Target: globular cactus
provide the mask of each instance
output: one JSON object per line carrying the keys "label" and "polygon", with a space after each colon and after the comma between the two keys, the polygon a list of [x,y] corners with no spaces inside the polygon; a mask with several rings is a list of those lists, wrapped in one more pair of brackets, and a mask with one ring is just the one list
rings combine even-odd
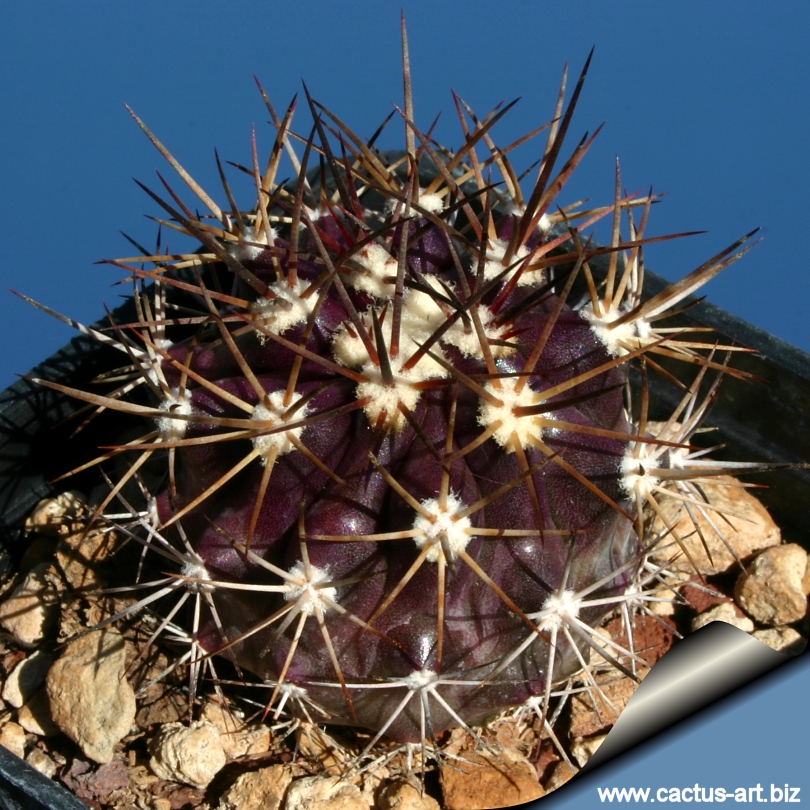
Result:
{"label": "globular cactus", "polygon": [[[706,415],[698,384],[710,373],[728,371],[712,344],[661,326],[661,317],[746,249],[740,240],[659,296],[642,300],[644,233],[653,196],[622,196],[618,179],[613,204],[590,210],[558,208],[557,195],[592,141],[583,139],[560,169],[561,148],[586,71],[564,109],[562,87],[532,188],[524,192],[504,150],[495,146],[490,133],[505,109],[479,119],[455,96],[465,140],[456,153],[441,147],[414,125],[406,68],[405,151],[385,154],[356,136],[333,114],[307,97],[314,121],[311,133],[292,134],[293,102],[281,120],[265,97],[276,132],[268,164],[260,170],[254,142],[252,167],[258,201],[252,212],[239,211],[226,183],[227,209],[205,194],[142,123],[138,122],[209,212],[196,216],[171,189],[166,201],[149,192],[169,215],[168,225],[199,240],[197,252],[145,255],[118,261],[136,280],[137,321],[105,331],[83,330],[127,353],[129,378],[105,396],[48,384],[101,408],[122,410],[149,420],[147,432],[102,454],[130,461],[96,512],[100,517],[116,497],[132,511],[120,530],[142,544],[160,576],[137,583],[147,593],[136,607],[157,608],[165,628],[188,639],[193,669],[217,652],[271,685],[270,707],[296,706],[317,720],[356,725],[401,742],[425,740],[450,727],[475,725],[503,708],[548,698],[554,685],[585,666],[592,647],[621,667],[632,666],[633,652],[593,631],[615,606],[641,600],[648,538],[643,511],[666,486],[706,510],[689,479],[724,469],[693,456],[687,440]],[[648,428],[645,375],[664,356],[695,366],[696,375],[673,419],[653,436]],[[129,487],[162,458],[150,508],[133,505]],[[612,241],[606,248],[591,244],[585,231],[601,217],[613,218]],[[641,404],[633,415],[627,400],[631,370],[642,380]],[[276,183],[285,154],[298,175],[291,183]],[[594,277],[595,257],[602,257],[607,276]]]}

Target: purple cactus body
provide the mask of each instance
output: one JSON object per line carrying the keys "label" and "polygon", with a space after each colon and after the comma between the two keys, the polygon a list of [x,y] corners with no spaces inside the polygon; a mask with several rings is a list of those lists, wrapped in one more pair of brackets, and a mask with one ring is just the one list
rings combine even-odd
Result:
{"label": "purple cactus body", "polygon": [[[499,495],[497,491],[522,476],[518,457],[490,438],[449,466],[449,494],[466,507],[496,494],[495,498],[469,516],[473,528],[535,531],[523,537],[472,536],[463,550],[498,587],[494,588],[458,558],[445,571],[442,661],[437,661],[437,561],[426,561],[408,575],[421,550],[412,538],[365,542],[362,537],[412,529],[416,512],[369,460],[369,452],[415,500],[425,504],[440,493],[445,439],[452,433],[451,454],[475,441],[482,431],[479,394],[462,385],[426,387],[411,415],[420,433],[409,423],[379,430],[359,408],[306,425],[299,438],[341,481],[334,480],[297,452],[277,457],[250,542],[250,551],[287,572],[302,564],[300,515],[307,535],[357,538],[346,542],[307,539],[308,563],[338,585],[335,598],[346,614],[325,617],[350,698],[340,689],[317,622],[306,623],[289,662],[294,623],[278,638],[276,624],[242,638],[285,604],[284,596],[221,590],[214,592],[225,635],[210,624],[202,631],[211,652],[235,640],[228,653],[243,667],[271,681],[280,678],[303,689],[337,721],[381,729],[403,694],[403,682],[418,672],[440,673],[451,682],[437,688],[456,713],[469,723],[542,692],[549,677],[556,681],[580,665],[569,641],[558,640],[553,672],[547,672],[549,634],[535,629],[538,638],[500,672],[497,666],[533,632],[524,617],[541,610],[549,597],[563,585],[576,591],[607,577],[595,596],[621,592],[632,579],[639,548],[631,523],[619,512],[629,504],[618,479],[627,441],[555,428],[546,445],[604,493],[602,499],[533,446],[523,451],[533,473]],[[246,543],[264,467],[255,460],[184,519],[184,528],[213,580],[268,583],[274,578],[233,545]],[[540,393],[609,363],[610,357],[581,316],[565,306],[558,312],[527,387]],[[621,388],[627,375],[620,365],[590,377],[549,401],[579,401],[553,410],[553,418],[569,424],[628,434],[633,429],[626,421]],[[176,463],[177,492],[160,495],[160,517],[164,523],[231,469],[244,457],[244,440],[179,448]],[[299,354],[269,337],[250,330],[238,337],[239,352],[267,394],[283,392]],[[308,398],[308,415],[350,408],[357,400],[356,385],[330,367],[302,358],[294,392]],[[510,323],[512,349],[496,363],[505,381],[521,372],[552,315],[557,298],[549,292]],[[193,347],[188,368],[253,407],[258,398],[231,351],[222,345]],[[455,289],[459,286],[443,234],[431,225],[406,256],[414,278],[440,278]],[[351,317],[333,286],[323,300],[305,348],[331,359],[333,338]],[[239,419],[238,409],[202,386],[189,387],[194,414]],[[417,741],[422,733],[417,705],[401,712],[385,733],[401,741]],[[450,344],[438,341],[449,361],[467,377],[486,378],[484,358],[469,356]],[[244,265],[266,284],[279,284],[269,250]],[[500,312],[521,305],[543,282],[514,288],[499,304]],[[338,245],[338,227],[329,216],[316,221],[322,240]],[[379,305],[372,296],[346,286],[358,313]],[[458,722],[443,707],[430,715],[433,734]],[[300,261],[299,278],[315,280],[323,269]],[[303,323],[280,334],[290,344],[302,343]],[[276,238],[274,248],[285,272],[288,243]],[[186,438],[202,437],[213,428],[191,423]],[[490,306],[506,285],[503,280],[482,300]],[[184,363],[189,348],[178,344],[169,355]],[[164,361],[166,379],[178,380],[177,368]],[[475,267],[465,270],[468,289],[476,287]],[[399,586],[399,593],[380,614],[381,603]],[[373,622],[373,632],[348,617]],[[519,605],[523,618],[516,616],[510,604]],[[594,622],[601,609],[583,617]]]}

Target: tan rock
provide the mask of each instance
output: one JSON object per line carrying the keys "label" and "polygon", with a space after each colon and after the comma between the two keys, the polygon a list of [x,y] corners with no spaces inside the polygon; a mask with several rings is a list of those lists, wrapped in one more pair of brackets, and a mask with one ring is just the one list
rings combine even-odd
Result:
{"label": "tan rock", "polygon": [[804,576],[802,579],[802,590],[806,596],[810,597],[810,554],[809,554]]}
{"label": "tan rock", "polygon": [[130,765],[128,769],[128,775],[133,789],[141,792],[154,793],[154,786],[161,781],[160,778],[153,774],[149,768],[142,764],[135,764],[134,766]]}
{"label": "tan rock", "polygon": [[[609,655],[613,654],[609,643],[613,640],[610,632],[605,627],[599,627],[594,630],[593,642],[599,647],[605,650]],[[590,666],[595,670],[603,669],[606,666],[612,667],[604,657],[598,652],[592,649],[590,657]],[[601,639],[605,639],[604,643]]]}
{"label": "tan rock", "polygon": [[[730,476],[719,476],[716,481],[700,483],[711,505],[726,512],[729,523],[716,511],[707,508],[707,513],[741,560],[759,551],[781,544],[781,533],[763,505]],[[692,513],[696,516],[699,529],[712,555],[710,560],[689,515],[677,498],[667,496],[661,499],[662,513],[677,535],[703,575],[712,575],[726,571],[736,565],[734,557],[706,519],[693,508]],[[654,559],[672,570],[693,573],[694,568],[671,533],[663,539],[661,546],[654,554]],[[664,525],[658,516],[654,525],[654,532],[664,532]]]}
{"label": "tan rock", "polygon": [[42,563],[31,570],[5,601],[0,606],[0,625],[15,638],[20,645],[26,647],[34,647],[55,631],[59,612],[58,596],[48,576],[50,564]]}
{"label": "tan rock", "polygon": [[762,642],[773,649],[781,652],[786,651],[796,654],[803,651],[806,643],[801,643],[802,637],[799,632],[790,627],[776,627],[757,631],[751,634],[754,638]]}
{"label": "tan rock", "polygon": [[0,728],[0,744],[18,757],[23,758],[24,756],[26,739],[25,738],[25,731],[19,724],[12,722],[8,722]]}
{"label": "tan rock", "polygon": [[85,507],[81,500],[74,494],[70,492],[66,492],[54,497],[47,498],[40,500],[25,521],[24,528],[27,533],[37,532],[42,534],[55,535],[66,533],[69,529],[68,527],[83,514]]}
{"label": "tan rock", "polygon": [[436,800],[422,791],[419,786],[403,780],[399,780],[385,784],[377,794],[377,807],[381,810],[440,810],[440,806]]}
{"label": "tan rock", "polygon": [[40,772],[49,778],[53,778],[57,770],[57,765],[50,757],[37,747],[33,747],[29,754],[26,758],[26,762]]}
{"label": "tan rock", "polygon": [[126,662],[126,644],[120,633],[111,627],[89,633],[70,642],[48,673],[46,684],[53,719],[63,732],[81,747],[86,756],[98,763],[105,764],[112,761],[114,745],[128,734],[135,720],[135,698],[133,690],[125,678]]}
{"label": "tan rock", "polygon": [[[571,723],[569,733],[572,738],[590,737],[612,727],[639,685],[629,677],[614,675],[598,678],[598,689],[594,688],[573,695],[571,699]],[[639,667],[636,673],[641,681],[650,670],[645,667]]]}
{"label": "tan rock", "polygon": [[574,739],[571,745],[571,752],[576,760],[580,767],[584,767],[608,736],[607,734],[602,734],[595,737],[584,739]]}
{"label": "tan rock", "polygon": [[269,767],[242,774],[221,797],[217,810],[279,810],[282,804],[284,794],[292,778],[288,769],[281,765],[274,765]]}
{"label": "tan rock", "polygon": [[27,544],[25,551],[19,563],[19,569],[20,574],[25,575],[38,565],[44,564],[49,564],[53,561],[56,545],[55,538],[44,535],[31,535],[26,538]]}
{"label": "tan rock", "polygon": [[539,783],[535,767],[516,752],[500,752],[498,759],[490,753],[467,753],[463,760],[451,760],[444,764],[440,773],[441,786],[446,810],[486,810],[510,807],[542,797],[546,793]]}
{"label": "tan rock", "polygon": [[738,616],[732,604],[724,602],[700,614],[693,619],[691,627],[693,632],[715,621],[721,621],[737,627],[745,632],[750,633],[754,630],[754,625],[752,621],[746,617],[742,617]]}
{"label": "tan rock", "polygon": [[240,719],[219,704],[210,700],[203,708],[201,719],[211,724],[218,730],[222,747],[229,759],[266,752],[270,749],[271,737],[269,729],[263,725],[253,728],[245,728]]}
{"label": "tan rock", "polygon": [[42,688],[37,692],[18,710],[17,717],[19,723],[27,732],[46,737],[56,736],[62,730],[57,726],[52,717],[49,698],[46,689]]}
{"label": "tan rock", "polygon": [[317,760],[320,773],[336,776],[343,772],[346,756],[347,746],[341,745],[341,741],[337,739],[331,730],[329,732],[313,724],[301,722],[295,732],[296,748],[301,756]]}
{"label": "tan rock", "polygon": [[[670,589],[656,590],[654,595],[656,601],[645,601],[646,607],[653,613],[659,616],[666,617],[674,615],[677,604],[677,595],[675,591]],[[685,573],[681,572],[684,581],[688,581],[688,577]]]}
{"label": "tan rock", "polygon": [[807,598],[803,592],[802,582],[807,566],[807,553],[797,544],[788,544],[764,551],[749,565],[747,573],[741,574],[736,584],[734,593],[736,601],[754,620],[766,625],[776,626],[790,624],[803,618],[807,611]]}
{"label": "tan rock", "polygon": [[97,528],[88,532],[84,529],[75,532],[65,533],[56,549],[56,559],[67,582],[76,590],[93,588],[99,585],[97,566],[107,557],[114,547],[116,538],[114,533],[104,528]]}
{"label": "tan rock", "polygon": [[20,708],[37,691],[43,686],[48,671],[53,661],[53,657],[42,651],[36,651],[18,663],[9,674],[3,687],[2,699],[15,708]]}
{"label": "tan rock", "polygon": [[312,776],[296,780],[290,784],[283,806],[285,810],[371,810],[371,805],[363,796],[358,787],[335,776]]}
{"label": "tan rock", "polygon": [[544,786],[547,793],[557,789],[568,782],[575,775],[576,771],[564,761],[560,761],[555,767],[551,775]]}
{"label": "tan rock", "polygon": [[150,742],[149,749],[151,755],[150,767],[156,775],[164,779],[190,785],[199,789],[205,789],[228,761],[221,740],[221,736],[214,726],[206,722],[195,723],[188,727],[178,722],[163,724]]}

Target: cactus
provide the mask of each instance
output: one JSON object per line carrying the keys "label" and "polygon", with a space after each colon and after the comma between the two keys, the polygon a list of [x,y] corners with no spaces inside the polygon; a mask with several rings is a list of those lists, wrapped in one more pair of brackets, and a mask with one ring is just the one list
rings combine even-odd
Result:
{"label": "cactus", "polygon": [[[155,636],[164,631],[187,643],[192,683],[221,655],[270,686],[268,708],[366,728],[376,741],[422,742],[453,726],[471,727],[507,707],[533,702],[546,712],[554,686],[587,666],[592,649],[624,671],[634,670],[636,654],[594,630],[617,607],[641,609],[658,573],[645,558],[652,544],[644,518],[665,488],[703,512],[711,508],[691,479],[727,471],[689,446],[725,373],[735,373],[719,355],[731,350],[662,325],[662,318],[750,247],[749,234],[655,297],[642,300],[644,244],[653,195],[623,195],[617,170],[614,201],[597,209],[559,208],[558,194],[596,136],[581,140],[561,167],[562,147],[588,67],[587,62],[566,107],[564,78],[532,185],[527,191],[491,132],[508,107],[479,119],[454,95],[464,138],[456,153],[442,147],[415,125],[405,49],[404,152],[380,152],[306,94],[313,121],[310,133],[293,134],[294,100],[281,118],[261,90],[276,131],[269,159],[261,169],[254,137],[250,174],[258,201],[249,213],[238,209],[219,164],[228,207],[218,206],[136,116],[135,120],[208,211],[196,215],[166,183],[167,199],[145,189],[168,215],[165,226],[196,238],[200,249],[177,255],[158,250],[112,262],[134,279],[138,321],[99,331],[62,319],[127,355],[115,388],[101,395],[38,380],[100,409],[119,410],[147,420],[147,430],[89,463],[127,462],[94,512],[97,520],[117,510],[118,531],[143,548],[146,574],[128,587],[143,596],[109,621],[148,607],[161,616]],[[664,373],[661,357],[696,369],[675,415],[655,431],[647,424],[647,372]],[[611,244],[598,248],[585,235],[604,216],[613,222]],[[630,374],[642,381],[636,412],[630,407]],[[291,183],[278,181],[285,154],[297,175]],[[716,377],[706,396],[698,393],[710,374]],[[607,270],[600,281],[591,265],[601,261]]]}

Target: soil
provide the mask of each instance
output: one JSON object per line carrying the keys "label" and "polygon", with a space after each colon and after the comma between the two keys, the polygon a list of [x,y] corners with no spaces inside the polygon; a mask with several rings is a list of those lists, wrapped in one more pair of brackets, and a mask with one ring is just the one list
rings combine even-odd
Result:
{"label": "soil", "polygon": [[[119,558],[112,554],[115,541],[110,533],[87,541],[80,506],[66,499],[40,506],[29,522],[30,543],[15,575],[2,584],[0,614],[12,612],[27,573],[36,570],[42,587],[34,594],[45,610],[57,609],[54,622],[41,621],[41,637],[21,643],[10,624],[0,617],[0,677],[3,699],[0,709],[0,743],[67,788],[91,808],[118,810],[215,810],[287,809],[290,790],[321,790],[318,808],[401,808],[458,810],[512,805],[560,787],[582,764],[576,753],[594,749],[616,720],[612,707],[625,705],[636,686],[635,680],[596,658],[590,662],[597,686],[574,694],[587,680],[573,678],[555,703],[552,735],[531,706],[515,708],[490,721],[477,740],[460,728],[437,739],[442,765],[431,759],[423,763],[418,747],[406,753],[385,742],[376,745],[374,762],[359,769],[351,764],[372,738],[357,729],[323,728],[287,717],[264,717],[268,690],[248,683],[225,662],[217,662],[218,684],[206,675],[201,684],[196,705],[189,705],[189,673],[180,666],[165,674],[176,651],[169,645],[150,644],[157,620],[145,613],[128,616],[115,624],[127,643],[125,675],[137,698],[134,722],[126,735],[112,744],[110,761],[92,761],[82,740],[55,727],[47,705],[52,682],[19,683],[19,697],[12,687],[22,664],[38,650],[58,660],[70,639],[79,638],[134,601],[134,597],[106,592],[101,587],[113,581]],[[733,601],[739,566],[720,574],[662,577],[673,590],[670,602],[651,603],[632,618],[632,645],[640,660],[629,666],[638,680],[690,629],[696,616],[719,604],[730,603],[741,618],[745,614]],[[170,725],[211,728],[209,736],[223,751],[211,776],[184,777],[182,757],[199,760],[200,751],[173,750],[171,764],[159,763],[158,732]],[[630,643],[624,618],[615,614],[600,631],[625,648]],[[807,616],[779,636],[792,641],[787,652],[797,652],[807,641]],[[466,789],[462,776],[472,767],[476,784],[487,785],[487,797]],[[319,776],[312,784],[300,780]],[[504,778],[507,771],[521,776]]]}

